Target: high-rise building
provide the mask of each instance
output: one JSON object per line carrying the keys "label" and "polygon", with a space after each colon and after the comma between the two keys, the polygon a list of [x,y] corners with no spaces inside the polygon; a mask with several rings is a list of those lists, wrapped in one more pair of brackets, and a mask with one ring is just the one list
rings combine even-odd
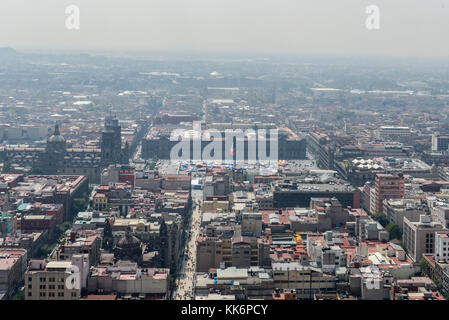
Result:
{"label": "high-rise building", "polygon": [[3,296],[7,298],[11,298],[16,289],[20,284],[23,280],[23,267],[26,263],[27,251],[24,249],[4,249],[0,248],[0,297]]}
{"label": "high-rise building", "polygon": [[374,212],[372,211],[371,213],[381,213],[383,210],[383,201],[386,199],[402,199],[404,196],[404,179],[402,174],[377,174],[375,178],[374,207]]}
{"label": "high-rise building", "polygon": [[433,254],[435,251],[435,236],[436,232],[448,231],[442,225],[431,221],[431,217],[428,215],[421,215],[419,221],[415,222],[404,217],[403,234],[403,242],[409,255],[415,262],[419,262],[423,254]]}
{"label": "high-rise building", "polygon": [[449,136],[447,135],[443,135],[436,134],[432,135],[432,151],[447,151],[449,146]]}
{"label": "high-rise building", "polygon": [[441,260],[448,261],[449,259],[449,230],[445,231],[435,233],[435,259],[437,260]]}
{"label": "high-rise building", "polygon": [[47,262],[44,260],[34,259],[30,260],[29,266],[25,274],[25,300],[79,300],[81,289],[87,287],[87,276],[89,267],[88,254],[82,255],[72,255],[72,261],[53,261]]}
{"label": "high-rise building", "polygon": [[386,217],[390,223],[398,225],[401,230],[403,229],[403,220],[405,216],[411,221],[415,221],[419,220],[419,216],[426,213],[427,209],[425,205],[421,204],[421,200],[409,199],[402,199],[398,200],[394,199],[384,200],[383,205],[383,212]]}
{"label": "high-rise building", "polygon": [[411,133],[410,129],[409,127],[393,126],[381,126],[379,130],[379,135],[381,138],[392,137],[396,138],[403,137],[410,137]]}

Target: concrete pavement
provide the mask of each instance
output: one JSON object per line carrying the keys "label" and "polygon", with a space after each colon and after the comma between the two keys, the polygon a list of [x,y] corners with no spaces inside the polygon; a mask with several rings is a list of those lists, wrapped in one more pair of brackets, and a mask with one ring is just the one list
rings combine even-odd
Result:
{"label": "concrete pavement", "polygon": [[[197,253],[196,240],[200,233],[201,219],[201,205],[197,205],[193,211],[192,214],[189,232],[190,234],[185,249],[183,262],[176,281],[176,288],[173,297],[176,300],[194,300],[194,294],[196,278],[196,255]],[[201,204],[202,192],[198,193],[197,189],[194,196],[192,196],[192,200]]]}

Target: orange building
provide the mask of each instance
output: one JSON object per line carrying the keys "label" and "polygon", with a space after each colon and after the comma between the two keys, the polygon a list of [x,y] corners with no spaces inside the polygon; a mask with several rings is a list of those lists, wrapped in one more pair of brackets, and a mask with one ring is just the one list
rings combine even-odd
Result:
{"label": "orange building", "polygon": [[371,213],[383,213],[383,200],[388,199],[402,199],[404,196],[404,179],[402,174],[377,174],[375,178],[375,183],[374,212]]}

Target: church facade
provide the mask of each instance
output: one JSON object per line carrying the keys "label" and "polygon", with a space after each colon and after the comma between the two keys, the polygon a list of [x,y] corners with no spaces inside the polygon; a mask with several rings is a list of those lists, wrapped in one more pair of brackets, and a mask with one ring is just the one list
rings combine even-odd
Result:
{"label": "church facade", "polygon": [[64,138],[60,133],[58,125],[55,125],[54,132],[47,140],[46,148],[11,148],[5,147],[0,150],[0,159],[4,162],[15,163],[25,167],[31,167],[36,172],[44,174],[83,175],[88,177],[89,183],[99,184],[102,170],[111,164],[127,164],[129,161],[129,148],[128,143],[122,148],[121,133],[121,128],[117,119],[108,115],[105,120],[104,128],[102,132],[100,143],[100,148],[95,149],[89,148],[67,148],[66,142]]}

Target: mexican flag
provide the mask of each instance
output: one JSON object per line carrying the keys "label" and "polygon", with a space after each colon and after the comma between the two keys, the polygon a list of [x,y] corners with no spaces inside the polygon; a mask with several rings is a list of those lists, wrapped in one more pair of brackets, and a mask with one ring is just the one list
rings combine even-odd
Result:
{"label": "mexican flag", "polygon": [[231,153],[230,151],[231,156],[233,156],[234,158],[235,154],[234,145],[232,145],[231,148]]}

